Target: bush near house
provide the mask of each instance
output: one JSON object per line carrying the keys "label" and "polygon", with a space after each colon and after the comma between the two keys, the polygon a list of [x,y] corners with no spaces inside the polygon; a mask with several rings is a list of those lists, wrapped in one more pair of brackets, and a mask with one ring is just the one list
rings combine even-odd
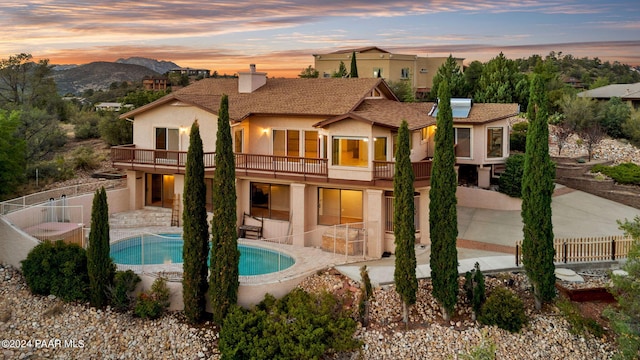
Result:
{"label": "bush near house", "polygon": [[170,304],[169,302],[170,292],[166,283],[166,279],[159,277],[153,283],[150,292],[143,292],[138,295],[134,308],[134,314],[144,319],[154,319],[159,318]]}
{"label": "bush near house", "polygon": [[76,244],[67,244],[62,241],[43,242],[32,249],[25,260],[21,261],[24,276],[28,286],[34,294],[47,295],[52,294],[66,301],[84,301],[88,299],[89,280],[87,270],[87,260],[86,251]]}
{"label": "bush near house", "polygon": [[135,289],[136,285],[141,281],[140,277],[131,270],[127,270],[125,271],[116,271],[114,278],[114,284],[109,290],[111,306],[118,311],[126,311],[130,309],[133,302],[133,299],[131,294]]}
{"label": "bush near house", "polygon": [[522,181],[524,165],[524,154],[512,154],[507,160],[505,166],[505,170],[499,178],[499,192],[509,195],[510,197],[521,198],[522,194]]}
{"label": "bush near house", "polygon": [[615,166],[609,166],[598,164],[592,167],[591,172],[594,173],[601,173],[613,179],[618,183],[623,184],[632,184],[636,185],[640,184],[640,166],[633,163],[622,163]]}

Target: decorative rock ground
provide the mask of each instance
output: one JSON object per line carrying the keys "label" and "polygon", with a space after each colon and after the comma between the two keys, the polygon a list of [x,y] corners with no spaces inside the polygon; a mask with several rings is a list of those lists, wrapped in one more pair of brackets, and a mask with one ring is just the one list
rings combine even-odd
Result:
{"label": "decorative rock ground", "polygon": [[[502,274],[485,278],[488,291],[497,286],[507,286],[524,298],[530,322],[519,334],[512,334],[494,327],[483,327],[470,320],[470,310],[461,295],[451,323],[443,323],[437,304],[431,296],[431,287],[428,281],[420,280],[417,304],[411,310],[411,325],[407,331],[401,320],[401,308],[399,298],[392,285],[375,289],[375,297],[371,302],[370,327],[359,329],[357,335],[364,343],[360,354],[342,354],[336,358],[393,359],[456,359],[461,354],[467,354],[484,341],[491,341],[496,344],[496,359],[610,359],[613,353],[612,337],[599,339],[574,335],[569,332],[568,324],[557,312],[553,306],[549,306],[540,313],[533,312],[532,298],[526,294],[530,286],[523,274]],[[114,359],[218,359],[217,343],[218,331],[210,323],[197,328],[187,325],[179,314],[170,314],[156,321],[146,321],[109,310],[96,310],[84,304],[67,304],[53,297],[31,295],[19,271],[0,265],[0,340],[48,341],[53,340],[52,347],[29,347],[0,349],[0,359],[52,358],[57,359],[83,359],[87,358]],[[355,300],[359,295],[359,285],[329,269],[308,278],[300,286],[309,291],[328,290],[351,299],[352,306],[357,306]],[[56,346],[56,340],[60,340],[60,345]]]}

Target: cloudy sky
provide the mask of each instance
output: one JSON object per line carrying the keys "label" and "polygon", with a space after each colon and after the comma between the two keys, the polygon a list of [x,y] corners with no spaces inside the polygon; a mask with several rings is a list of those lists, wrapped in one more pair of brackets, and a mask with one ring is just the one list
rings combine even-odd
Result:
{"label": "cloudy sky", "polygon": [[0,59],[19,53],[31,53],[36,59],[47,58],[54,64],[82,64],[94,61],[114,61],[119,58],[137,56],[172,61],[183,67],[204,68],[230,74],[248,69],[249,63],[255,63],[259,71],[266,71],[269,75],[294,77],[305,67],[313,64],[313,54],[375,45],[391,52],[426,56],[447,56],[464,57],[466,63],[475,60],[486,61],[502,52],[509,58],[527,57],[533,54],[547,55],[551,51],[636,65],[640,65],[640,0],[482,0],[470,1],[448,0],[409,1],[377,0],[266,0],[262,1],[126,0],[95,1],[91,0],[3,0],[0,11]]}

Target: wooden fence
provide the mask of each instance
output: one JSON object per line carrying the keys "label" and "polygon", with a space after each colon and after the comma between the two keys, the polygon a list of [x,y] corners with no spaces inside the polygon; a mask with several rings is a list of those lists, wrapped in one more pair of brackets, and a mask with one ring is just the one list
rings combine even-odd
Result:
{"label": "wooden fence", "polygon": [[[554,263],[594,262],[601,261],[614,261],[619,259],[626,258],[630,248],[634,240],[631,236],[621,235],[615,236],[592,237],[582,238],[554,239],[555,256]],[[522,262],[522,240],[516,243],[516,265],[519,266]]]}

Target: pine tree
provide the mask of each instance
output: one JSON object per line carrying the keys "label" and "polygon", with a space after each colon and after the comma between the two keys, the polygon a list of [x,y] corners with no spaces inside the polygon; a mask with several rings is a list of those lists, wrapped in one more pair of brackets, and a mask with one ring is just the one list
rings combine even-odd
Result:
{"label": "pine tree", "polygon": [[533,75],[530,92],[530,99],[527,114],[530,123],[528,128],[522,184],[522,205],[523,235],[523,264],[526,272],[533,285],[536,307],[539,311],[543,303],[552,300],[555,295],[555,279],[553,258],[555,254],[553,243],[553,234],[551,204],[554,185],[555,170],[554,165],[550,159],[548,142],[549,134],[547,119],[548,115],[548,103],[543,79],[538,75]]}
{"label": "pine tree", "polygon": [[356,61],[356,55],[355,50],[352,54],[351,60],[350,77],[353,78],[358,78],[358,73]]}
{"label": "pine tree", "polygon": [[187,319],[193,323],[201,322],[204,318],[206,310],[206,294],[208,287],[207,277],[208,273],[207,260],[209,252],[209,235],[206,210],[206,189],[204,178],[203,146],[198,123],[196,119],[191,128],[190,135],[190,142],[185,169],[185,178],[183,204],[183,292],[184,312]]}
{"label": "pine tree", "polygon": [[236,224],[237,220],[236,207],[235,169],[228,109],[228,97],[225,93],[222,97],[219,110],[215,160],[216,167],[214,175],[213,190],[213,216],[211,224],[212,229],[210,286],[209,291],[214,323],[221,324],[231,306],[237,304],[237,295],[239,284],[239,272],[238,268],[240,255],[237,246],[237,239]]}
{"label": "pine tree", "polygon": [[429,222],[430,228],[431,250],[430,258],[431,276],[433,288],[432,293],[441,306],[444,319],[448,321],[456,303],[458,290],[458,267],[456,243],[458,234],[457,225],[457,201],[456,197],[457,179],[454,166],[455,165],[453,120],[450,99],[449,83],[444,81],[440,84],[435,139],[435,149],[432,167],[431,187],[430,192],[430,217]]}
{"label": "pine tree", "polygon": [[108,288],[112,286],[115,273],[115,265],[110,255],[110,241],[108,216],[108,206],[106,192],[103,186],[96,191],[93,200],[91,216],[91,227],[89,237],[89,243],[87,249],[87,268],[89,280],[90,298],[91,305],[95,307],[102,307],[106,305],[108,301]]}
{"label": "pine tree", "polygon": [[403,305],[403,321],[408,325],[408,307],[416,303],[417,288],[415,246],[415,232],[414,215],[415,211],[414,198],[414,175],[410,157],[410,148],[408,124],[404,119],[398,132],[398,141],[394,179],[394,223],[395,249],[395,263],[394,278],[396,289],[401,298]]}

